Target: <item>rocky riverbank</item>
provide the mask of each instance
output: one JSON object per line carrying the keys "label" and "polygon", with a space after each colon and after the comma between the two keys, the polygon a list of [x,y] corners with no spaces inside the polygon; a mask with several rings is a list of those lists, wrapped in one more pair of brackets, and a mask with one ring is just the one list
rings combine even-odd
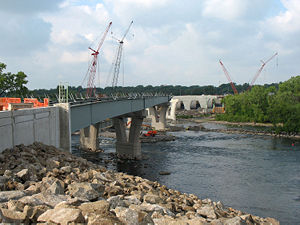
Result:
{"label": "rocky riverbank", "polygon": [[40,143],[35,143],[27,147],[22,145],[6,150],[0,154],[0,219],[1,223],[26,224],[103,224],[211,224],[217,225],[226,224],[261,224],[268,225],[280,224],[274,218],[262,218],[233,209],[225,207],[219,202],[213,202],[208,199],[201,200],[195,195],[182,193],[155,182],[122,173],[113,172],[67,152],[63,152],[51,146],[47,146]]}
{"label": "rocky riverbank", "polygon": [[[298,140],[300,140],[300,134],[292,134],[292,135],[284,133],[277,133],[271,129],[273,125],[268,123],[264,124],[265,123],[258,123],[238,122],[216,121],[215,121],[213,117],[206,117],[208,118],[196,119],[198,118],[179,119],[177,123],[177,124],[192,123],[196,123],[200,125],[186,127],[186,130],[201,131],[199,130],[206,131],[219,132],[224,133],[239,134],[243,134],[260,135],[267,136],[280,137],[293,139]],[[202,124],[205,123],[213,123],[222,125],[231,126],[230,128],[211,129],[207,128],[205,128]],[[171,128],[170,126],[170,131],[179,131],[184,130],[182,127],[178,126],[172,126]],[[269,128],[265,130],[259,129],[255,129],[259,127]],[[250,130],[244,128],[246,126],[254,128]]]}

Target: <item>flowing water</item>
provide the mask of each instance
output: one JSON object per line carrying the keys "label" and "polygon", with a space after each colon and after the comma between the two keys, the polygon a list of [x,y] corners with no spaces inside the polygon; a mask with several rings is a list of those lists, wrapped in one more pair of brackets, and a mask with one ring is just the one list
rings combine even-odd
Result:
{"label": "flowing water", "polygon": [[[92,153],[82,152],[73,147],[73,153],[81,156],[101,165],[105,165],[110,169],[140,176],[147,179],[156,180],[170,188],[183,192],[196,194],[200,199],[209,198],[215,201],[220,201],[227,206],[249,213],[263,217],[273,217],[277,219],[283,224],[300,224],[300,141],[273,137],[198,131],[183,131],[170,133],[177,138],[172,142],[150,143],[142,143],[143,160],[137,161],[118,162],[114,160],[109,164],[107,160],[111,158],[114,151],[114,140],[109,138],[102,138],[100,143],[105,153]],[[78,136],[73,136],[73,142],[74,146],[78,144]],[[159,175],[160,171],[172,172],[167,176]],[[219,125],[213,125],[219,129]]]}

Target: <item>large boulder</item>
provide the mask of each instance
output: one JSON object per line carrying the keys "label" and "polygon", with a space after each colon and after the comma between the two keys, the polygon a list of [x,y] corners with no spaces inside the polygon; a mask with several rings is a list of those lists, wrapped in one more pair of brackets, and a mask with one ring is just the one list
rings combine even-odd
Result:
{"label": "large boulder", "polygon": [[26,219],[26,214],[22,212],[8,209],[1,208],[0,213],[1,222],[3,223],[7,223],[16,224],[25,223]]}
{"label": "large boulder", "polygon": [[86,182],[82,182],[84,183],[75,183],[68,185],[68,194],[73,197],[76,197],[86,199],[90,201],[96,200],[103,195],[104,187],[103,185],[97,184],[93,184]]}
{"label": "large boulder", "polygon": [[85,219],[82,214],[81,211],[82,210],[70,208],[60,208],[58,209],[54,209],[48,210],[44,213],[38,217],[37,221],[40,222],[54,223],[63,225],[74,224],[85,223]]}
{"label": "large boulder", "polygon": [[59,203],[63,201],[67,201],[71,199],[71,197],[66,195],[60,195],[48,194],[38,193],[40,194],[35,194],[31,196],[26,196],[20,199],[19,201],[25,204],[32,206],[42,205],[46,205],[52,207],[52,208],[56,206]]}
{"label": "large boulder", "polygon": [[118,207],[113,210],[114,211],[116,215],[119,219],[121,221],[125,224],[130,225],[138,225],[139,223],[139,215],[137,211],[128,208],[122,207]]}
{"label": "large boulder", "polygon": [[197,210],[197,213],[206,218],[215,219],[217,218],[217,215],[216,215],[214,207],[209,205],[206,205],[202,207]]}
{"label": "large boulder", "polygon": [[100,200],[100,201],[93,202],[89,202],[81,204],[79,207],[79,209],[81,209],[83,214],[85,215],[91,213],[101,214],[105,214],[109,212],[109,206],[110,206],[109,202],[108,202],[104,200]]}
{"label": "large boulder", "polygon": [[24,191],[1,191],[0,194],[0,202],[8,202],[10,200],[16,200],[21,198],[26,195]]}

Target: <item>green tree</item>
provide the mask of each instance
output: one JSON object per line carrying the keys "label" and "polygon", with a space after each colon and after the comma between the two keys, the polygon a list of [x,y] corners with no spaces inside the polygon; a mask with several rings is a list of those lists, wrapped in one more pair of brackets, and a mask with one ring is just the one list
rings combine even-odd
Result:
{"label": "green tree", "polygon": [[28,91],[27,87],[25,85],[29,82],[26,80],[27,76],[24,72],[18,72],[17,74],[13,74],[9,72],[6,73],[2,72],[6,69],[6,65],[4,63],[0,63],[0,96],[5,96],[3,95],[10,96],[22,96],[29,92]]}
{"label": "green tree", "polygon": [[224,98],[226,113],[223,115],[218,115],[216,118],[220,120],[243,122],[272,122],[277,132],[300,133],[300,76],[296,76],[278,85],[278,90],[276,85],[272,86],[264,85],[266,86],[255,86],[248,92],[241,93],[238,95],[229,95]]}

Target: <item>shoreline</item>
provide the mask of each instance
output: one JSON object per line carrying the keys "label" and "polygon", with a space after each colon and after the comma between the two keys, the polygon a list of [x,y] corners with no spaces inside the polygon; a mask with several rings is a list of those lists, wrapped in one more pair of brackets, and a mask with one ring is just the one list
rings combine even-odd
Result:
{"label": "shoreline", "polygon": [[300,134],[293,135],[283,134],[276,134],[275,132],[254,130],[249,130],[241,128],[241,127],[245,126],[249,126],[254,128],[257,127],[264,127],[268,128],[273,127],[273,125],[269,123],[264,123],[244,122],[235,122],[221,121],[217,121],[210,117],[211,118],[205,118],[201,119],[199,118],[183,119],[177,120],[182,123],[187,122],[192,122],[200,124],[205,123],[213,123],[217,124],[235,126],[239,128],[237,129],[232,128],[230,129],[211,129],[202,127],[201,130],[211,132],[231,133],[236,134],[246,134],[255,135],[266,136],[270,136],[278,138],[286,138],[300,140]]}
{"label": "shoreline", "polygon": [[92,163],[80,157],[75,156],[68,152],[64,152],[52,146],[48,146],[40,143],[35,143],[28,146],[20,145],[4,151],[0,154],[1,180],[0,205],[1,223],[38,223],[65,224],[71,223],[92,224],[156,224],[160,225],[165,224],[252,224],[279,225],[278,220],[271,218],[263,218],[242,212],[225,206],[220,202],[214,202],[209,199],[200,199],[194,195],[167,188],[156,181],[152,181],[123,173],[110,171],[101,166]]}

